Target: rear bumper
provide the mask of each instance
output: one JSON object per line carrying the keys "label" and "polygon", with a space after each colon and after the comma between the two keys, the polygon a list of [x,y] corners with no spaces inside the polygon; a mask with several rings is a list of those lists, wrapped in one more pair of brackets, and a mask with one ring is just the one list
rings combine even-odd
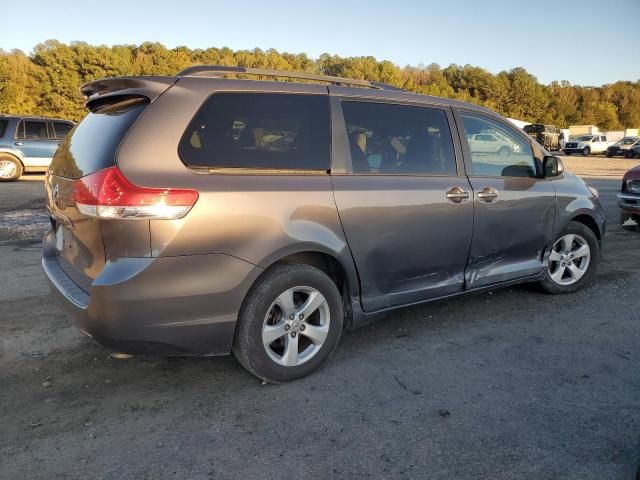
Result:
{"label": "rear bumper", "polygon": [[92,282],[88,292],[83,290],[69,278],[59,265],[55,251],[55,236],[51,233],[44,238],[42,265],[54,294],[69,314],[73,317],[81,331],[105,346],[124,353],[139,354],[152,353],[165,354],[220,355],[230,353],[238,313],[244,297],[255,280],[263,270],[259,267],[229,255],[219,254],[150,258],[125,258],[108,261],[99,276]]}

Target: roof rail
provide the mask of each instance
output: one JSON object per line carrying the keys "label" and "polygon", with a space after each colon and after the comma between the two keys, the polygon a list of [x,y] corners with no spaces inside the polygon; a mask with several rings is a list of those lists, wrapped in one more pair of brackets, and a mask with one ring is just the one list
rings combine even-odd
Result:
{"label": "roof rail", "polygon": [[179,76],[221,77],[228,74],[235,74],[271,76],[285,78],[311,80],[329,83],[334,85],[357,86],[385,90],[402,90],[400,88],[377,82],[372,82],[365,80],[349,79],[340,77],[314,74],[304,72],[286,71],[244,67],[208,65],[197,65],[182,70],[176,75]]}

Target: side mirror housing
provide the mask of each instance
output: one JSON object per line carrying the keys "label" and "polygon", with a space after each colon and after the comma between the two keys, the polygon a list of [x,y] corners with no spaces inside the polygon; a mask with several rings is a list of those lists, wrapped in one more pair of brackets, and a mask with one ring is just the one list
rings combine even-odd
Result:
{"label": "side mirror housing", "polygon": [[564,172],[564,166],[562,161],[559,157],[553,156],[545,156],[543,160],[543,170],[545,178],[556,177],[562,175]]}

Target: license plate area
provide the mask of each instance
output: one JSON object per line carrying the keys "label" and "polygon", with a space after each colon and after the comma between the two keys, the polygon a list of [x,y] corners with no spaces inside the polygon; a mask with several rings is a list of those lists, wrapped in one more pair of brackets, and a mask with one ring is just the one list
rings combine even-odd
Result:
{"label": "license plate area", "polygon": [[62,225],[58,225],[55,231],[55,245],[56,251],[61,254],[64,250],[64,238],[63,227]]}

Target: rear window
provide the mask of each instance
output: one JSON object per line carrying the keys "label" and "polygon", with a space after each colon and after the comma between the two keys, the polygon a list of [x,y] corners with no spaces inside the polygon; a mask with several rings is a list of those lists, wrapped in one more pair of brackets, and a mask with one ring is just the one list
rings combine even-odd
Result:
{"label": "rear window", "polygon": [[326,170],[330,168],[330,127],[328,96],[320,95],[241,93],[218,93],[209,97],[190,123],[179,145],[179,155],[186,165],[194,167],[263,169],[272,170]]}
{"label": "rear window", "polygon": [[48,140],[47,126],[46,121],[34,120],[22,120],[18,128],[16,137],[17,139],[40,140]]}
{"label": "rear window", "polygon": [[0,120],[0,138],[4,137],[8,125],[8,121],[6,120]]}
{"label": "rear window", "polygon": [[115,162],[116,151],[125,134],[144,109],[148,103],[148,99],[141,97],[126,97],[107,104],[101,104],[99,108],[93,108],[76,127],[72,129],[56,152],[51,165],[52,174],[68,178],[79,178],[99,170],[113,166]]}

